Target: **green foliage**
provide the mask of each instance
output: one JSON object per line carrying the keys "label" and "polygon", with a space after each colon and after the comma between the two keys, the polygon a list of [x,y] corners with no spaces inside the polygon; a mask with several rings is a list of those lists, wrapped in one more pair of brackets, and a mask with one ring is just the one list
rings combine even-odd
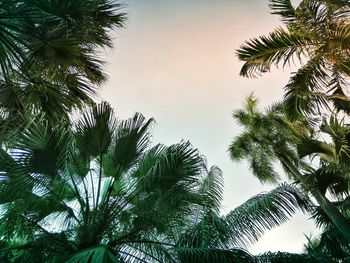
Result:
{"label": "green foliage", "polygon": [[277,28],[267,36],[262,36],[249,40],[237,50],[238,58],[245,63],[241,69],[241,75],[251,77],[270,71],[271,65],[286,67],[297,60],[296,64],[302,66],[291,77],[289,82],[286,86],[285,101],[288,116],[293,119],[297,118],[303,113],[312,115],[319,114],[321,109],[328,109],[332,107],[339,111],[349,112],[349,100],[346,94],[345,79],[349,77],[349,69],[348,64],[350,51],[349,38],[350,27],[349,20],[349,4],[345,1],[302,0],[295,8],[290,0],[270,0],[271,12],[280,16],[285,28]]}
{"label": "green foliage", "polygon": [[[254,242],[266,231],[285,222],[297,209],[308,210],[311,202],[294,186],[282,185],[270,192],[256,196],[225,216],[220,214],[223,191],[222,171],[216,167],[207,168],[204,157],[186,141],[171,146],[159,145],[151,146],[149,129],[154,120],[146,120],[140,113],[125,121],[117,121],[110,106],[104,102],[86,111],[78,121],[71,125],[53,125],[42,116],[35,117],[23,132],[19,134],[13,148],[3,148],[0,153],[0,191],[2,208],[0,228],[3,251],[9,251],[6,257],[17,262],[29,262],[37,252],[42,254],[41,260],[47,262],[117,262],[193,262],[203,260],[203,262],[245,260],[241,262],[251,262],[252,256],[235,247],[245,247]],[[19,259],[12,253],[18,253]]]}
{"label": "green foliage", "polygon": [[[96,91],[96,85],[100,85],[106,78],[102,68],[102,62],[99,55],[101,48],[112,47],[111,29],[122,27],[125,19],[125,14],[120,12],[121,4],[113,0],[96,1],[92,0],[61,1],[51,0],[9,1],[5,0],[0,3],[0,106],[0,139],[7,137],[22,123],[25,125],[32,114],[46,112],[46,118],[50,118],[57,122],[67,121],[69,113],[76,108],[82,108],[87,104],[91,103]],[[20,130],[24,129],[21,125]]]}
{"label": "green foliage", "polygon": [[[308,193],[312,194],[319,206],[307,210],[311,213],[313,218],[319,226],[328,228],[332,227],[337,235],[333,234],[324,229],[323,241],[333,239],[338,241],[333,243],[322,242],[322,255],[327,255],[333,260],[344,259],[349,241],[349,203],[348,199],[349,191],[349,181],[348,177],[349,171],[349,142],[348,138],[349,128],[344,119],[340,121],[335,114],[328,121],[324,119],[319,131],[315,130],[315,124],[308,125],[307,120],[289,120],[286,115],[285,108],[278,105],[274,106],[262,113],[257,108],[257,101],[254,97],[249,96],[245,105],[234,112],[234,116],[237,121],[244,129],[233,141],[229,149],[232,158],[239,161],[247,158],[253,168],[253,173],[264,182],[278,179],[273,168],[278,160],[289,177],[295,181]],[[260,151],[265,158],[256,159],[256,151]],[[280,201],[281,207],[288,207],[287,203]],[[268,220],[268,225],[274,225],[273,217],[270,223]],[[328,136],[329,140],[323,140],[324,136]],[[269,169],[263,169],[268,165]]]}
{"label": "green foliage", "polygon": [[102,246],[98,246],[98,247],[86,249],[87,250],[80,251],[72,256],[73,257],[66,261],[66,263],[88,263],[92,262],[107,263],[119,263],[120,261],[114,256],[112,252],[108,247]]}
{"label": "green foliage", "polygon": [[301,254],[296,254],[284,252],[267,252],[256,257],[258,262],[261,263],[331,263],[336,262],[331,259],[331,258],[324,255]]}
{"label": "green foliage", "polygon": [[[270,0],[271,12],[280,16],[284,25],[283,29],[278,28],[268,35],[247,41],[237,52],[238,57],[244,62],[240,75],[251,77],[267,72],[273,65],[285,67],[296,60],[300,68],[294,72],[285,88],[284,99],[278,108],[261,113],[256,108],[256,102],[252,103],[255,98],[249,97],[246,104],[254,105],[235,111],[234,117],[245,130],[233,140],[229,150],[232,158],[237,160],[248,159],[254,174],[263,182],[274,182],[281,177],[273,170],[276,160],[280,163],[289,177],[298,182],[305,190],[313,195],[319,206],[314,209],[313,217],[319,225],[328,227],[332,226],[347,243],[350,239],[348,195],[349,195],[349,147],[347,118],[350,111],[347,89],[350,74],[348,64],[350,48],[349,41],[349,1],[302,0],[295,7],[290,0]],[[344,255],[337,258],[329,243],[322,252],[337,260],[344,260]],[[325,228],[323,239],[328,235]],[[301,128],[304,122],[305,128]]]}
{"label": "green foliage", "polygon": [[197,248],[180,248],[179,253],[180,263],[193,263],[200,262],[207,263],[224,262],[233,263],[237,262],[242,263],[254,263],[255,261],[253,257],[249,253],[245,251],[240,249],[228,250],[213,249]]}
{"label": "green foliage", "polygon": [[[242,247],[246,243],[257,241],[262,236],[265,231],[281,225],[288,220],[295,213],[297,208],[304,212],[308,212],[312,211],[313,204],[304,193],[295,186],[293,185],[283,184],[269,192],[260,194],[251,198],[242,205],[233,210],[225,216],[225,221],[229,222],[231,229],[229,230],[236,234],[230,236],[231,244]],[[249,228],[255,230],[249,232]]]}
{"label": "green foliage", "polygon": [[[244,159],[248,160],[252,173],[263,183],[276,183],[280,180],[280,176],[275,170],[274,163],[277,161],[280,154],[286,155],[291,162],[297,165],[301,164],[296,150],[293,144],[298,136],[302,136],[308,134],[308,124],[306,120],[302,120],[295,122],[290,122],[285,118],[284,109],[281,105],[275,105],[262,113],[258,110],[257,103],[257,99],[252,95],[247,97],[245,105],[240,109],[234,111],[233,116],[236,122],[244,128],[241,134],[235,137],[229,147],[230,158],[238,162]],[[287,174],[291,174],[283,162],[282,167],[286,169]]]}

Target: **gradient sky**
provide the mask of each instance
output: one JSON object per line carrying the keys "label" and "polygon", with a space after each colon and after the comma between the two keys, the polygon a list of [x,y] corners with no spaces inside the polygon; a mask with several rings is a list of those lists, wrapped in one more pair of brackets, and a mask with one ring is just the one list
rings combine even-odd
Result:
{"label": "gradient sky", "polygon": [[[272,188],[272,186],[261,185],[250,172],[246,163],[236,164],[229,159],[227,149],[233,137],[239,133],[239,128],[234,122],[231,116],[233,109],[240,107],[246,96],[252,91],[260,100],[263,107],[283,97],[283,86],[287,83],[289,71],[280,69],[257,79],[246,79],[239,76],[239,70],[242,65],[234,55],[235,49],[247,39],[270,32],[280,23],[278,17],[269,14],[268,0],[125,0],[126,6],[123,10],[128,13],[128,20],[125,28],[117,31],[115,37],[115,49],[106,52],[107,63],[106,68],[110,77],[100,96],[111,103],[119,117],[126,118],[137,112],[141,112],[147,117],[154,117],[157,123],[154,127],[153,141],[168,144],[177,143],[183,139],[188,140],[206,156],[209,165],[216,165],[223,169],[225,184],[223,211],[226,212],[242,203],[250,197],[261,192]],[[278,251],[300,252],[305,240],[304,234],[316,233],[312,222],[307,220],[306,216],[298,214],[292,221],[277,229],[270,231],[256,244],[249,249],[254,254],[269,250]]]}

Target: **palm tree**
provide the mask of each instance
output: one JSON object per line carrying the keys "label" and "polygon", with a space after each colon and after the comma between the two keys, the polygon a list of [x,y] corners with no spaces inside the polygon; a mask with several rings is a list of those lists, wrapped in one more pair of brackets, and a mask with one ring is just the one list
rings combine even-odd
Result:
{"label": "palm tree", "polygon": [[222,197],[220,186],[222,183],[221,174],[211,170],[202,182],[198,192],[204,196],[204,203],[194,211],[186,227],[181,227],[175,234],[174,240],[176,245],[179,256],[181,262],[204,262],[244,262],[251,263],[256,262],[256,258],[244,251],[249,245],[257,241],[265,232],[286,222],[295,212],[297,208],[305,212],[311,212],[313,205],[303,192],[293,185],[283,184],[268,192],[259,194],[251,198],[225,215],[220,215],[220,205]]}
{"label": "palm tree", "polygon": [[68,113],[76,107],[80,108],[91,102],[96,90],[96,85],[100,85],[106,78],[101,67],[103,63],[99,55],[101,49],[112,46],[111,29],[122,26],[126,16],[120,12],[121,5],[113,0],[105,0],[97,1],[91,0],[61,1],[21,0],[11,1],[5,0],[0,2],[0,120],[3,133],[10,131],[34,112],[44,111],[47,116],[59,121],[63,118],[67,119]]}
{"label": "palm tree", "polygon": [[289,118],[295,119],[301,114],[318,114],[321,107],[331,108],[333,103],[336,111],[342,110],[346,113],[350,113],[349,100],[346,89],[346,81],[349,77],[350,33],[350,25],[349,21],[350,5],[348,1],[338,0],[327,1],[317,0],[303,0],[296,8],[292,5],[291,0],[270,0],[270,7],[273,14],[280,15],[285,27],[279,27],[267,36],[252,39],[241,46],[237,51],[239,59],[244,62],[240,74],[247,77],[252,77],[269,71],[272,65],[284,67],[297,60],[296,64],[301,66],[291,77],[285,88],[285,104]]}
{"label": "palm tree", "polygon": [[308,242],[305,246],[305,249],[309,255],[322,255],[330,257],[330,262],[348,262],[349,258],[348,256],[349,254],[350,243],[339,231],[333,224],[329,224],[327,218],[324,218],[323,227],[321,234],[315,237],[308,238]]}
{"label": "palm tree", "polygon": [[[62,263],[76,251],[80,251],[77,256],[103,254],[116,260],[129,260],[141,258],[151,258],[155,256],[148,253],[147,239],[157,249],[153,236],[164,231],[173,225],[181,223],[181,215],[188,213],[188,205],[195,196],[192,190],[196,185],[196,178],[200,175],[203,165],[203,158],[186,142],[168,147],[158,145],[148,149],[150,136],[148,130],[153,120],[146,121],[142,115],[137,114],[129,120],[118,122],[114,117],[108,104],[103,103],[88,111],[73,128],[60,125],[54,126],[43,118],[34,121],[18,140],[17,148],[10,151],[2,151],[2,170],[7,174],[1,185],[1,200],[6,206],[3,216],[3,228],[2,238],[11,242],[11,237],[18,235],[24,242],[22,247],[34,251],[39,248],[43,257],[47,258],[38,262],[54,260],[53,255],[60,255]],[[144,240],[144,249],[137,241]],[[165,249],[159,246],[160,252]]]}
{"label": "palm tree", "polygon": [[238,258],[245,262],[252,262],[252,256],[241,249],[259,238],[265,231],[283,223],[298,209],[310,210],[310,201],[294,186],[282,185],[270,192],[258,195],[224,216],[219,213],[223,186],[221,170],[216,167],[207,170],[204,157],[186,141],[170,146],[159,145],[151,146],[149,128],[154,120],[146,120],[140,113],[125,121],[118,121],[107,103],[102,103],[89,110],[73,125],[52,124],[43,116],[36,117],[24,131],[19,134],[13,148],[0,148],[0,200],[2,205],[0,227],[0,256],[4,261],[10,258],[16,262],[158,262],[231,262]]}
{"label": "palm tree", "polygon": [[256,261],[256,262],[261,263],[335,263],[339,262],[330,257],[326,254],[316,253],[303,253],[299,254],[284,252],[266,252],[255,257]]}
{"label": "palm tree", "polygon": [[[308,128],[306,119],[292,122],[287,119],[280,105],[271,108],[264,114],[259,112],[257,108],[257,101],[252,95],[247,98],[246,104],[243,109],[236,110],[233,115],[235,119],[244,129],[241,134],[234,139],[229,149],[232,160],[248,159],[252,172],[256,176],[263,182],[275,183],[280,179],[277,172],[274,169],[274,162],[279,161],[289,177],[302,185],[304,189],[310,193],[318,203],[320,207],[334,225],[344,236],[350,242],[350,221],[346,215],[348,210],[347,206],[342,207],[337,203],[331,202],[326,196],[327,190],[334,191],[338,187],[342,185],[346,188],[339,189],[335,195],[341,197],[349,193],[347,186],[344,181],[349,170],[342,170],[343,175],[336,175],[341,171],[338,164],[334,165],[337,169],[333,168],[333,174],[330,166],[325,166],[322,162],[319,169],[314,169],[312,163],[309,164],[302,160],[303,157],[318,154],[321,158],[321,162],[330,161],[330,155],[334,158],[335,151],[331,149],[329,144],[315,140],[313,134],[314,130]],[[346,156],[346,152],[340,147],[339,152],[344,153],[342,156]]]}

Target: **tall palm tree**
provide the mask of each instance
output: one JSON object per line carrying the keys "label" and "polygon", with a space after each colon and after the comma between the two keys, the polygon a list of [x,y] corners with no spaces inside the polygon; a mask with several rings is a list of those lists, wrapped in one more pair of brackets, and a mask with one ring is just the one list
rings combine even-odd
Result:
{"label": "tall palm tree", "polygon": [[[313,129],[307,129],[307,120],[291,122],[286,117],[281,106],[273,107],[264,114],[259,112],[257,108],[257,101],[252,95],[247,98],[246,104],[243,109],[236,110],[234,113],[234,118],[244,129],[241,134],[234,139],[229,149],[232,160],[248,159],[252,172],[263,182],[275,183],[280,179],[278,174],[274,168],[274,163],[278,160],[290,178],[300,183],[316,200],[322,210],[333,224],[344,236],[350,242],[350,219],[346,216],[348,212],[347,206],[341,207],[327,198],[326,195],[327,190],[334,191],[339,184],[345,186],[337,192],[339,198],[349,193],[348,184],[343,181],[349,182],[346,176],[349,170],[341,170],[339,166],[332,164],[338,169],[332,171],[330,166],[326,166],[322,162],[318,170],[312,164],[305,162],[302,158],[306,156],[313,156],[317,153],[323,162],[328,162],[335,154],[335,150],[326,143],[314,139]],[[337,150],[347,156],[341,148]],[[348,146],[343,144],[343,148]],[[342,171],[342,175],[338,174]]]}
{"label": "tall palm tree", "polygon": [[252,77],[269,71],[272,65],[285,67],[297,60],[296,64],[301,66],[291,77],[285,88],[285,103],[289,117],[295,119],[301,114],[318,114],[321,107],[332,108],[332,103],[336,111],[350,112],[350,101],[347,95],[346,83],[350,75],[349,59],[350,55],[350,5],[348,1],[338,0],[329,1],[315,0],[302,0],[297,7],[293,6],[291,0],[270,0],[271,12],[280,16],[284,24],[268,35],[249,40],[236,51],[240,60],[244,62],[240,74],[247,77]]}
{"label": "tall palm tree", "polygon": [[125,121],[118,121],[107,103],[102,103],[89,110],[73,125],[51,124],[44,116],[37,116],[19,136],[13,148],[0,148],[0,201],[2,205],[0,227],[0,253],[4,262],[10,255],[15,262],[194,262],[229,262],[239,258],[251,263],[252,257],[241,248],[258,239],[265,231],[283,223],[298,209],[309,210],[311,203],[295,186],[282,185],[270,192],[254,197],[225,216],[219,215],[222,196],[222,175],[218,168],[207,169],[204,157],[186,141],[170,146],[159,145],[151,146],[149,130],[153,120],[146,120],[140,113]]}
{"label": "tall palm tree", "polygon": [[125,15],[120,12],[121,5],[117,1],[111,0],[78,0],[74,1],[66,0],[59,1],[55,0],[17,0],[13,1],[3,0],[0,5],[0,124],[7,132],[17,126],[26,116],[36,112],[44,111],[46,115],[58,121],[63,118],[67,118],[67,114],[74,108],[80,108],[91,101],[96,92],[96,85],[100,85],[106,77],[102,69],[103,62],[99,55],[101,49],[112,46],[112,29],[123,26]]}

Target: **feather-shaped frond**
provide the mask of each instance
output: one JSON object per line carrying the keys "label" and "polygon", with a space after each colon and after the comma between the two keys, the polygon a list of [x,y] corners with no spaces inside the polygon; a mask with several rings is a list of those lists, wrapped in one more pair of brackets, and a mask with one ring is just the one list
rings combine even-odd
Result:
{"label": "feather-shaped frond", "polygon": [[325,61],[319,57],[315,57],[310,60],[302,67],[298,71],[292,75],[289,82],[285,88],[286,92],[284,96],[284,103],[286,110],[287,115],[292,119],[297,119],[303,112],[310,113],[317,113],[322,105],[327,105],[324,94],[321,93],[325,84],[328,82],[328,76],[329,72],[325,65]]}
{"label": "feather-shaped frond", "polygon": [[312,51],[313,46],[318,46],[322,44],[305,36],[296,34],[292,34],[280,28],[267,36],[263,36],[248,41],[237,50],[237,55],[239,59],[245,62],[245,63],[242,67],[240,74],[247,77],[253,77],[260,72],[263,73],[269,70],[271,65],[279,65],[280,63],[284,66],[292,61],[292,59],[296,58],[301,62],[303,57]]}
{"label": "feather-shaped frond", "polygon": [[70,259],[65,262],[67,263],[87,263],[91,262],[110,263],[120,263],[120,262],[111,249],[105,246],[96,246],[98,247],[89,248],[78,252],[73,255]]}
{"label": "feather-shaped frond", "polygon": [[207,209],[211,209],[218,212],[220,208],[223,196],[223,179],[222,172],[218,167],[214,166],[212,167],[211,167],[202,181],[199,187],[198,193],[200,194],[203,199],[205,208]]}
{"label": "feather-shaped frond", "polygon": [[184,248],[179,248],[177,249],[181,263],[194,263],[198,262],[203,263],[230,262],[235,263],[233,262],[248,263],[254,263],[255,261],[253,257],[248,252],[241,249],[224,250],[196,247],[188,247]]}
{"label": "feather-shaped frond", "polygon": [[288,23],[289,22],[293,22],[295,19],[296,14],[295,13],[295,9],[292,4],[290,0],[270,0],[270,2],[269,4],[272,14],[276,14],[281,16],[282,20],[283,21]]}
{"label": "feather-shaped frond", "polygon": [[233,210],[223,218],[230,226],[231,233],[229,240],[233,246],[245,247],[245,246],[258,240],[266,230],[269,230],[284,223],[299,209],[305,212],[311,211],[312,204],[305,194],[293,185],[283,184],[267,193],[260,194],[250,199],[240,206]]}

